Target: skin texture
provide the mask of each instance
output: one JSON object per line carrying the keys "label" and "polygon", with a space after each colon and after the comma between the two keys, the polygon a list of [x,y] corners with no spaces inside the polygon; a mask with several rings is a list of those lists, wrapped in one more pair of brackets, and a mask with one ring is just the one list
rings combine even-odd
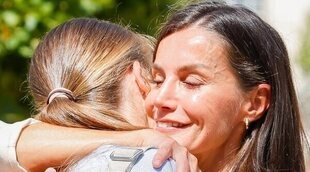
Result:
{"label": "skin texture", "polygon": [[212,32],[206,31],[202,28],[195,27],[191,27],[186,29],[176,32],[163,39],[159,45],[156,56],[152,73],[153,77],[153,86],[146,100],[146,107],[148,115],[152,117],[155,121],[155,129],[170,136],[182,145],[187,147],[198,159],[202,171],[210,165],[225,159],[228,155],[233,154],[240,145],[241,139],[245,130],[244,119],[245,114],[243,106],[247,104],[247,97],[240,88],[236,77],[233,71],[229,65],[225,43],[218,35]]}

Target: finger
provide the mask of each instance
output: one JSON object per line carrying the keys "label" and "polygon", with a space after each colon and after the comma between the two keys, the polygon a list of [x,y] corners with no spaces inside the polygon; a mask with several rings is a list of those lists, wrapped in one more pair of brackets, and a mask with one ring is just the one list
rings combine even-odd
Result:
{"label": "finger", "polygon": [[171,157],[171,146],[167,145],[162,145],[162,146],[158,148],[158,150],[153,159],[152,163],[154,168],[160,168],[163,163],[170,157]]}
{"label": "finger", "polygon": [[193,155],[189,153],[188,152],[188,157],[190,169],[191,172],[201,172],[200,168],[199,170],[198,162],[197,158]]}
{"label": "finger", "polygon": [[182,147],[181,146],[176,144],[173,148],[172,150],[173,152],[172,151],[173,156],[173,160],[174,158],[176,162],[176,171],[179,172],[189,172],[190,170],[190,166],[188,158],[188,152],[186,148]]}

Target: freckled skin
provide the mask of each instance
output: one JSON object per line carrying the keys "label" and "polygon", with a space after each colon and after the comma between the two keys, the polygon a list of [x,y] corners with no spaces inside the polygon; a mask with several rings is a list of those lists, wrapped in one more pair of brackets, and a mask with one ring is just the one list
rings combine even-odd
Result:
{"label": "freckled skin", "polygon": [[158,48],[152,74],[155,83],[146,99],[146,107],[148,115],[156,121],[171,121],[186,124],[184,128],[170,129],[163,129],[160,127],[155,127],[156,130],[166,133],[175,139],[182,145],[186,146],[198,159],[200,164],[207,166],[224,158],[227,154],[231,154],[240,144],[244,129],[243,117],[244,117],[241,106],[244,99],[242,90],[239,88],[237,79],[230,66],[227,58],[228,54],[226,50],[225,42],[215,33],[194,26],[169,35],[161,41]]}

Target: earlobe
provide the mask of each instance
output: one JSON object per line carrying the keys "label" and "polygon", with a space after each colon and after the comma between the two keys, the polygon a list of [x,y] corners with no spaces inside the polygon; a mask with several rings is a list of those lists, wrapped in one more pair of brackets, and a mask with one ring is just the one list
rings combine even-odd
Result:
{"label": "earlobe", "polygon": [[136,82],[143,96],[147,95],[150,90],[150,88],[148,84],[142,75],[142,69],[139,62],[137,61],[136,60],[133,64],[133,73],[135,77]]}
{"label": "earlobe", "polygon": [[250,92],[249,99],[245,105],[244,108],[245,114],[246,114],[244,118],[248,118],[246,119],[249,120],[249,123],[253,122],[259,119],[264,115],[266,110],[269,108],[270,102],[271,92],[271,88],[269,84],[259,84],[256,88],[251,91]]}

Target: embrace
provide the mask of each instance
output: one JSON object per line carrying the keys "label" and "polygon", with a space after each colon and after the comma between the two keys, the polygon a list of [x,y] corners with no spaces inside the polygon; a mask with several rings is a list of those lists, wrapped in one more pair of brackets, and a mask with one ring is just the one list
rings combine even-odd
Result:
{"label": "embrace", "polygon": [[67,21],[48,32],[36,49],[30,64],[28,79],[29,88],[38,112],[34,118],[13,124],[1,124],[1,131],[11,131],[0,135],[7,140],[0,145],[0,168],[15,171],[43,171],[50,167],[58,171],[200,171],[206,172],[229,171],[237,172],[260,171],[305,171],[303,148],[304,135],[286,47],[278,33],[253,12],[243,7],[229,5],[218,2],[199,2],[190,4],[173,13],[161,29],[156,41],[151,37],[133,32],[128,28],[105,21],[83,18]]}

